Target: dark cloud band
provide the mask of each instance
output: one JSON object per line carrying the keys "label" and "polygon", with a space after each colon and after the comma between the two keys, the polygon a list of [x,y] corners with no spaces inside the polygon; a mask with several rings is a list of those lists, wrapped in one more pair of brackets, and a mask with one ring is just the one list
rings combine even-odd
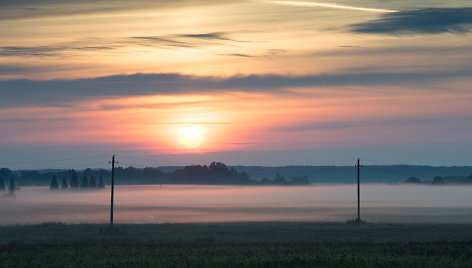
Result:
{"label": "dark cloud band", "polygon": [[398,73],[372,73],[317,75],[297,76],[271,75],[259,75],[237,76],[223,78],[208,76],[193,76],[178,74],[146,74],[120,75],[96,78],[71,80],[50,80],[46,81],[28,80],[14,80],[0,81],[0,107],[7,107],[21,105],[60,105],[65,102],[101,97],[140,96],[148,95],[194,93],[224,91],[272,92],[283,91],[290,88],[303,87],[345,86],[368,85],[397,85],[453,78],[468,77],[472,76],[472,71],[456,71],[456,72]]}
{"label": "dark cloud band", "polygon": [[386,13],[379,19],[363,23],[351,25],[351,31],[358,33],[385,34],[426,34],[449,33],[459,33],[470,32],[472,28],[472,8],[469,7],[465,8],[429,8],[414,10],[401,11],[393,13]]}

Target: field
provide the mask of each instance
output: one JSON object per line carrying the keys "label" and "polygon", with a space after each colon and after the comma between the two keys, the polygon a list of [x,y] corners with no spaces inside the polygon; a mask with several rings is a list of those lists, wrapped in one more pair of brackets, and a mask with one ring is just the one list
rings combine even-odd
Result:
{"label": "field", "polygon": [[47,224],[0,227],[0,266],[5,267],[165,267],[303,267],[310,266],[341,267],[472,267],[472,226],[463,224],[370,224],[281,222],[261,222],[257,223],[160,224],[116,225],[117,231],[108,233],[106,225],[84,224],[71,225],[61,224]]}

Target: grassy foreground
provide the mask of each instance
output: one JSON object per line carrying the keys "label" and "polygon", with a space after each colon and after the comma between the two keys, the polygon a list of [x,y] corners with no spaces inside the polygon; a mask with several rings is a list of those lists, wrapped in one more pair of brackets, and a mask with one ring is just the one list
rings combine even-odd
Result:
{"label": "grassy foreground", "polygon": [[83,224],[77,225],[49,224],[0,227],[0,267],[249,267],[434,267],[472,267],[472,225],[430,224],[363,224],[359,225],[340,223],[314,223],[268,222],[262,223],[155,224],[143,225],[117,225],[118,231],[113,233],[106,232],[107,225]]}

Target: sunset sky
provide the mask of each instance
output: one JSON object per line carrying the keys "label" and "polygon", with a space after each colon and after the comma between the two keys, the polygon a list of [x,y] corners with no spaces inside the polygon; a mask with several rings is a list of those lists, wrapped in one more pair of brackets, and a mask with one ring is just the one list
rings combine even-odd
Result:
{"label": "sunset sky", "polygon": [[365,164],[472,165],[472,0],[364,0],[323,2],[256,0],[224,1],[189,0],[137,1],[7,0],[0,3],[0,167],[19,168],[67,168],[106,167],[113,153],[124,166],[132,165],[138,167],[168,165],[207,164],[217,160],[232,165],[353,165],[359,156]]}

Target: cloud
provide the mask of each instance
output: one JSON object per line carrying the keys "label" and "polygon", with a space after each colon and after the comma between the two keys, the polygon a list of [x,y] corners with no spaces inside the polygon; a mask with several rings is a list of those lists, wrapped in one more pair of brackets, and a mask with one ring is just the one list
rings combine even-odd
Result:
{"label": "cloud", "polygon": [[230,53],[218,54],[222,56],[239,57],[246,58],[265,57],[269,57],[281,55],[288,53],[288,51],[287,50],[279,49],[267,49],[264,53],[251,55],[250,54],[240,53]]}
{"label": "cloud", "polygon": [[0,75],[13,75],[17,74],[21,72],[30,72],[36,70],[37,67],[33,66],[27,66],[19,64],[0,64]]}
{"label": "cloud", "polygon": [[[26,19],[46,17],[56,17],[80,15],[101,14],[107,14],[126,13],[131,11],[140,10],[147,11],[155,9],[169,8],[192,5],[201,5],[210,4],[214,1],[204,0],[195,1],[191,0],[161,0],[157,1],[147,0],[137,0],[133,1],[119,0],[98,1],[94,0],[84,0],[80,1],[72,0],[63,0],[59,1],[55,0],[2,0],[0,3],[0,20],[9,20]],[[230,2],[221,0],[218,2]]]}
{"label": "cloud", "polygon": [[409,10],[383,14],[380,19],[374,20],[368,22],[351,25],[351,31],[358,33],[385,34],[426,34],[449,33],[459,33],[470,32],[472,28],[472,8],[468,7],[462,8],[428,8],[413,10]]}
{"label": "cloud", "polygon": [[86,51],[84,50],[93,51],[98,51],[115,49],[117,47],[111,46],[105,46],[91,45],[78,46],[78,44],[61,44],[63,45],[43,46],[30,46],[32,47],[24,46],[12,46],[0,47],[0,56],[22,56],[20,57],[29,56],[56,56],[60,53],[67,51]]}
{"label": "cloud", "polygon": [[0,47],[0,56],[18,56],[23,57],[27,56],[36,57],[44,57],[64,55],[65,52],[76,51],[103,51],[112,50],[125,47],[134,46],[144,46],[164,49],[175,48],[201,47],[218,44],[219,45],[225,42],[244,42],[229,38],[230,32],[213,32],[209,33],[178,34],[161,36],[140,36],[117,39],[118,40],[109,40],[96,38],[71,42],[59,43],[41,46],[6,46]]}
{"label": "cloud", "polygon": [[457,55],[458,53],[462,53],[466,55],[471,54],[468,52],[472,51],[472,45],[458,45],[454,46],[448,45],[441,45],[433,44],[429,46],[412,45],[398,46],[390,46],[374,47],[344,46],[340,46],[336,49],[327,50],[316,52],[315,55],[328,56],[361,56],[376,55],[399,54],[403,55],[410,54],[416,54],[414,55],[425,54],[443,55],[452,54]]}
{"label": "cloud", "polygon": [[191,43],[183,41],[167,38],[156,36],[140,36],[136,37],[132,37],[130,38],[135,40],[131,40],[127,43],[136,45],[154,47],[191,47],[195,46]]}
{"label": "cloud", "polygon": [[52,118],[0,118],[0,123],[22,123],[20,124],[27,123],[31,123],[40,121],[59,122],[67,122],[72,121],[72,118],[70,117],[54,117]]}
{"label": "cloud", "polygon": [[186,38],[191,38],[204,39],[223,40],[231,40],[227,38],[226,38],[224,33],[208,33],[204,34],[190,34],[178,35],[178,36]]}
{"label": "cloud", "polygon": [[170,109],[174,108],[178,106],[201,105],[204,105],[212,103],[212,101],[187,101],[185,102],[177,102],[161,103],[157,103],[135,104],[103,104],[98,107],[102,110],[112,110],[133,109]]}
{"label": "cloud", "polygon": [[342,9],[360,11],[372,12],[387,13],[398,12],[395,10],[383,9],[375,8],[363,7],[344,5],[334,3],[318,2],[296,1],[263,1],[267,3],[286,5],[294,6],[307,7],[322,7],[327,8]]}
{"label": "cloud", "polygon": [[454,72],[400,73],[347,73],[323,75],[290,76],[284,75],[252,75],[227,77],[195,76],[172,73],[119,75],[95,78],[68,80],[48,80],[44,81],[32,80],[12,80],[0,81],[0,107],[6,107],[26,105],[55,106],[68,102],[86,99],[110,97],[142,96],[149,95],[194,93],[228,91],[269,92],[282,92],[289,88],[304,87],[373,85],[403,85],[453,78],[468,77],[472,76],[472,70]]}
{"label": "cloud", "polygon": [[[57,1],[51,0],[29,0],[15,1],[5,0],[0,2],[0,20],[7,20],[26,19],[42,17],[48,17],[63,16],[83,14],[94,14],[102,12],[114,12],[128,8],[133,8],[126,4],[122,1],[118,0],[113,1],[113,4],[104,5],[103,3],[94,3],[94,1],[90,0],[81,1],[81,5],[77,5],[77,2],[72,0]],[[137,7],[142,7],[138,3]]]}
{"label": "cloud", "polygon": [[132,45],[137,45],[163,48],[168,47],[200,47],[215,44],[215,42],[222,41],[241,42],[228,37],[229,33],[227,32],[214,32],[210,33],[177,34],[162,36],[143,36],[131,37],[126,40],[118,41],[123,44]]}
{"label": "cloud", "polygon": [[420,116],[416,117],[403,117],[381,118],[377,118],[354,120],[322,122],[307,122],[296,124],[274,127],[272,131],[290,132],[328,130],[346,129],[355,128],[365,128],[378,127],[382,128],[408,125],[412,125],[416,126],[422,124],[428,124],[432,123],[436,124],[441,123],[463,125],[470,121],[470,117],[450,117],[444,116],[440,117],[436,116]]}
{"label": "cloud", "polygon": [[224,56],[239,57],[248,58],[257,57],[255,56],[254,56],[246,54],[238,53],[231,53],[227,54],[219,54]]}

